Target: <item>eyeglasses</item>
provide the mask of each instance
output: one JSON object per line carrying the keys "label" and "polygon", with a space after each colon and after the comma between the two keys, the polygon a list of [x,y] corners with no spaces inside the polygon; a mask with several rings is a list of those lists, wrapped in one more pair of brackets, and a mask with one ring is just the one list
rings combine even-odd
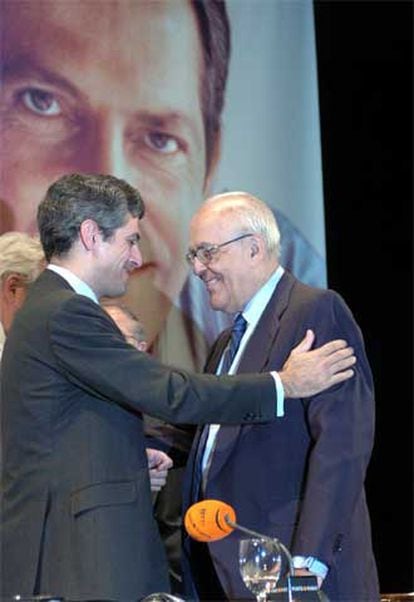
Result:
{"label": "eyeglasses", "polygon": [[202,244],[197,247],[189,249],[185,256],[187,262],[191,265],[193,264],[196,258],[204,265],[208,265],[212,260],[219,252],[221,248],[225,246],[243,239],[249,237],[253,236],[253,234],[243,234],[239,236],[228,241],[224,242],[220,244],[214,244],[210,245]]}

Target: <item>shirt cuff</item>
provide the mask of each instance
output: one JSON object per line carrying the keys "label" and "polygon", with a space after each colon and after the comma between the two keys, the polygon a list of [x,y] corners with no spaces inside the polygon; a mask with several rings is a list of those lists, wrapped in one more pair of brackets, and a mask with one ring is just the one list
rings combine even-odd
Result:
{"label": "shirt cuff", "polygon": [[273,378],[275,382],[277,400],[276,401],[276,417],[284,417],[284,400],[285,398],[283,385],[281,379],[279,375],[276,371],[269,372]]}
{"label": "shirt cuff", "polygon": [[326,565],[317,559],[311,556],[306,557],[302,556],[293,556],[293,566],[298,569],[305,568],[319,577],[325,579],[329,569]]}

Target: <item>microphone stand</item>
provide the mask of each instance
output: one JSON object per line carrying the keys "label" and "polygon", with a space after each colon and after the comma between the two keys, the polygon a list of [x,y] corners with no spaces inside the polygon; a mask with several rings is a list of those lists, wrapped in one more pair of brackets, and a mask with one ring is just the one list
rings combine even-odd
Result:
{"label": "microphone stand", "polygon": [[294,568],[292,556],[287,548],[279,539],[275,537],[271,537],[254,531],[250,529],[243,527],[238,524],[230,519],[229,515],[226,513],[224,516],[224,520],[228,526],[241,531],[247,534],[256,538],[263,539],[271,541],[275,541],[279,546],[285,555],[288,562],[289,568],[287,577],[287,581],[288,601],[293,602],[292,589],[290,577],[294,575]]}

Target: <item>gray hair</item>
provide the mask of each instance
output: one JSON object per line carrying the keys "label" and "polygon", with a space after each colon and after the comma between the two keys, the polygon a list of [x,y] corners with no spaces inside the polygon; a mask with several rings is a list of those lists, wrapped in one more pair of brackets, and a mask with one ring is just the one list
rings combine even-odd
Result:
{"label": "gray hair", "polygon": [[32,237],[25,233],[14,231],[4,233],[0,237],[0,279],[2,280],[10,274],[17,274],[25,284],[29,284],[33,282],[44,268],[45,262],[44,254],[38,237]]}
{"label": "gray hair", "polygon": [[92,174],[72,174],[63,176],[50,186],[45,197],[38,207],[37,219],[40,236],[45,255],[48,261],[54,256],[59,256],[67,254],[79,236],[80,227],[83,221],[90,219],[94,220],[102,233],[104,240],[109,239],[119,227],[125,224],[128,215],[141,219],[144,214],[144,203],[139,192],[125,181],[110,175]]}
{"label": "gray hair", "polygon": [[264,241],[266,250],[269,256],[273,256],[279,259],[280,255],[280,231],[275,217],[273,212],[267,204],[258,198],[246,192],[227,192],[229,193],[220,194],[210,198],[203,204],[201,210],[208,209],[213,209],[220,213],[231,214],[231,221],[236,223],[242,228],[238,228],[239,234],[252,233],[260,235]]}

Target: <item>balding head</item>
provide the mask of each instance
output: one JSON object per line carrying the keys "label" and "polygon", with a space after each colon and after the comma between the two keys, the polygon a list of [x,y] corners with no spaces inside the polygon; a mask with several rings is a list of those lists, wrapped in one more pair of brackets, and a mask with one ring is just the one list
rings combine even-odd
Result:
{"label": "balding head", "polygon": [[186,258],[191,262],[194,273],[205,283],[212,308],[230,313],[241,311],[246,304],[269,278],[278,266],[280,243],[280,236],[276,221],[271,210],[259,199],[245,192],[230,192],[212,197],[205,201],[190,222],[190,248]]}
{"label": "balding head", "polygon": [[203,203],[198,211],[194,215],[193,219],[203,219],[214,216],[218,219],[223,220],[228,220],[247,231],[260,235],[263,239],[268,254],[279,259],[280,255],[280,232],[274,215],[271,209],[260,199],[246,192],[240,191],[233,191],[212,196]]}
{"label": "balding head", "polygon": [[106,301],[100,303],[103,308],[113,320],[124,336],[126,341],[140,351],[146,352],[148,347],[147,339],[144,327],[142,323],[132,311],[124,305]]}

